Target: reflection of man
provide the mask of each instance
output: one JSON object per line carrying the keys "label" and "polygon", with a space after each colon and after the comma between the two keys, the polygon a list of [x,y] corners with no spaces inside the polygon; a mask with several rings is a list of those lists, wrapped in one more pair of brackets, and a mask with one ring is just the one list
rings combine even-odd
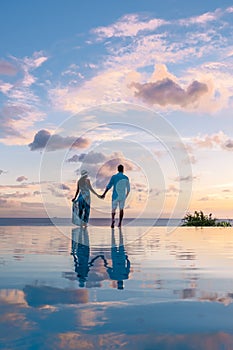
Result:
{"label": "reflection of man", "polygon": [[87,228],[79,227],[81,228],[76,228],[72,230],[72,254],[74,258],[75,267],[75,271],[79,280],[79,285],[80,287],[84,287],[87,279],[88,273],[90,269],[89,262],[90,251],[89,242],[89,237],[88,233]]}
{"label": "reflection of man", "polygon": [[112,263],[112,267],[108,267],[108,264],[104,265],[107,267],[107,271],[109,275],[110,279],[118,281],[117,282],[117,288],[120,289],[124,289],[123,280],[127,279],[129,278],[130,266],[130,262],[127,255],[125,253],[124,245],[123,241],[123,237],[121,229],[119,229],[119,248],[117,248],[114,231],[114,229],[112,229],[112,244],[111,253]]}
{"label": "reflection of man", "polygon": [[124,215],[124,211],[125,201],[130,191],[130,187],[129,180],[127,176],[123,174],[124,170],[124,169],[123,165],[119,165],[118,168],[118,173],[112,176],[107,186],[106,187],[105,191],[100,198],[104,198],[107,192],[113,187],[112,198],[112,222],[111,227],[114,228],[116,210],[119,204],[119,222],[118,226],[121,227],[122,221]]}

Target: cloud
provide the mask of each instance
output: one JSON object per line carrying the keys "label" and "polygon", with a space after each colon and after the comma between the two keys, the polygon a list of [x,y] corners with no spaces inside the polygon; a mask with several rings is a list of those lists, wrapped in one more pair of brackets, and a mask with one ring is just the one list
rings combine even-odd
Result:
{"label": "cloud", "polygon": [[142,84],[138,83],[132,83],[131,86],[136,88],[135,95],[138,98],[151,105],[157,104],[162,106],[173,105],[177,105],[183,108],[191,105],[193,106],[197,105],[199,98],[209,90],[206,84],[197,81],[193,81],[187,88],[186,90],[169,78],[165,78],[165,79],[154,82],[146,83]]}
{"label": "cloud", "polygon": [[106,161],[107,160],[107,156],[103,153],[101,152],[97,152],[91,151],[91,152],[84,154],[86,153],[83,153],[79,155],[76,154],[67,160],[67,162],[79,162],[91,164],[102,163]]}
{"label": "cloud", "polygon": [[219,147],[224,150],[232,151],[233,149],[233,139],[229,138],[228,135],[227,135],[221,131],[219,133],[211,134],[213,135],[208,135],[198,136],[192,139],[192,142],[199,148],[207,148],[211,149],[215,147]]}
{"label": "cloud", "polygon": [[16,181],[19,182],[25,181],[29,179],[28,178],[24,176],[21,176],[17,177]]}
{"label": "cloud", "polygon": [[41,193],[41,191],[34,191],[33,194],[34,196],[42,194]]}
{"label": "cloud", "polygon": [[207,196],[205,196],[200,198],[199,197],[198,201],[208,201],[209,199],[209,197]]}
{"label": "cloud", "polygon": [[41,307],[47,305],[66,304],[71,304],[88,303],[88,294],[87,290],[79,289],[65,289],[54,287],[46,286],[42,286],[26,285],[23,290],[25,294],[25,299],[30,306],[37,307]]}
{"label": "cloud", "polygon": [[46,148],[47,151],[53,151],[61,149],[70,148],[85,148],[89,146],[90,142],[87,138],[79,137],[77,138],[69,136],[64,137],[57,134],[51,135],[50,131],[44,130],[39,130],[34,137],[34,138],[33,142],[28,145],[31,151],[40,150]]}
{"label": "cloud", "polygon": [[1,169],[0,170],[0,175],[7,173],[8,172]]}
{"label": "cloud", "polygon": [[110,159],[101,166],[98,171],[96,177],[96,186],[101,189],[105,188],[111,176],[117,173],[117,167],[120,163],[124,165],[124,171],[126,172],[136,170],[136,166],[129,160],[125,159],[123,155],[119,158],[119,154],[116,153],[114,158],[114,154],[113,154],[111,159]]}
{"label": "cloud", "polygon": [[0,60],[0,75],[4,75],[13,76],[17,74],[18,70],[18,68],[14,65],[11,63],[7,61]]}
{"label": "cloud", "polygon": [[180,191],[177,187],[172,184],[170,184],[167,189],[166,192],[169,193],[179,193]]}
{"label": "cloud", "polygon": [[74,154],[76,155],[74,155],[68,159],[67,158],[67,162],[73,163],[71,162],[77,163],[75,162],[80,162],[80,155]]}
{"label": "cloud", "polygon": [[231,139],[229,139],[224,143],[223,148],[229,150],[233,150],[233,140]]}
{"label": "cloud", "polygon": [[191,182],[196,179],[196,176],[189,175],[187,176],[179,176],[174,179],[175,181],[180,182]]}
{"label": "cloud", "polygon": [[64,191],[69,191],[70,189],[71,188],[67,185],[63,183],[61,184],[52,183],[54,184],[51,184],[47,187],[49,191],[50,191],[53,196],[58,197],[64,197],[68,194],[63,192]]}
{"label": "cloud", "polygon": [[128,87],[128,76],[133,69],[123,67],[118,67],[115,69],[106,69],[98,73],[89,80],[84,81],[83,85],[77,84],[74,86],[60,85],[49,90],[49,96],[53,105],[57,108],[59,108],[64,111],[68,111],[73,113],[77,113],[83,109],[103,104],[108,104],[112,102],[117,102],[125,100],[129,98],[129,94],[132,98],[132,91]]}
{"label": "cloud", "polygon": [[30,147],[31,151],[40,149],[44,149],[45,148],[47,143],[50,138],[51,135],[49,131],[45,130],[42,130],[38,131],[34,137],[34,138],[33,142],[28,145]]}
{"label": "cloud", "polygon": [[70,190],[70,187],[68,185],[64,184],[60,184],[59,188],[62,190]]}
{"label": "cloud", "polygon": [[1,198],[6,199],[10,198],[14,198],[18,199],[27,198],[31,196],[31,193],[27,192],[22,193],[22,192],[17,191],[13,193],[11,193],[1,194]]}
{"label": "cloud", "polygon": [[7,199],[0,198],[0,207],[1,207],[5,208],[8,202]]}
{"label": "cloud", "polygon": [[17,67],[17,71],[18,73],[16,77],[11,78],[10,82],[0,82],[0,90],[5,96],[5,100],[2,108],[0,111],[0,117],[1,127],[0,138],[3,143],[8,144],[25,144],[27,139],[31,136],[31,128],[34,124],[36,122],[43,120],[45,115],[43,111],[38,108],[40,99],[36,91],[36,86],[37,78],[34,74],[34,71],[44,63],[48,58],[41,52],[36,52],[30,57],[18,58],[11,56],[12,63],[2,64],[0,60],[0,70],[7,66],[8,68],[8,73],[12,72],[12,76],[15,70],[11,67]]}
{"label": "cloud", "polygon": [[[115,152],[109,155],[105,155],[104,153],[100,152],[90,152],[90,157],[88,157],[88,153],[85,157],[87,157],[87,162],[85,162],[85,158],[80,167],[75,172],[78,177],[82,169],[87,170],[91,178],[95,179],[94,187],[95,186],[101,189],[105,188],[105,187],[111,176],[117,173],[117,166],[123,163],[125,172],[132,171],[137,171],[138,167],[129,160],[125,158],[121,152]],[[96,155],[97,161],[94,161]],[[101,161],[104,159],[106,161]]]}
{"label": "cloud", "polygon": [[223,13],[224,12],[220,9],[216,9],[215,11],[211,12],[207,12],[202,14],[198,16],[195,16],[179,20],[178,23],[181,25],[185,25],[185,26],[197,24],[197,25],[206,24],[209,22],[216,21]]}
{"label": "cloud", "polygon": [[104,27],[104,26],[96,28],[92,32],[97,35],[97,37],[101,39],[105,38],[120,37],[131,37],[136,36],[140,33],[147,31],[153,31],[159,27],[167,23],[167,21],[160,19],[155,18],[153,19],[149,19],[145,17],[141,16],[137,14],[127,14],[119,19],[118,21],[113,24],[109,26]]}

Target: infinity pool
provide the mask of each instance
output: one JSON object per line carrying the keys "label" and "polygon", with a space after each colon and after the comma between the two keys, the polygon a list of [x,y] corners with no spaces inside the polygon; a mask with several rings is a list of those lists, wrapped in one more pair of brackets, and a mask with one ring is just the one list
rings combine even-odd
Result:
{"label": "infinity pool", "polygon": [[0,227],[1,244],[0,253],[0,349],[152,349],[199,349],[233,349],[233,228],[188,228],[180,227],[171,231],[164,227],[123,227],[122,230],[91,226],[85,230],[73,227],[60,228],[41,226],[29,226],[11,227]]}

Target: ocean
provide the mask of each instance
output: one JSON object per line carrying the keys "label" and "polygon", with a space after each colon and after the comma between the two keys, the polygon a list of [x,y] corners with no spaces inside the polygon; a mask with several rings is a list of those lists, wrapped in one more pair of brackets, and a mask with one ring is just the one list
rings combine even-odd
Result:
{"label": "ocean", "polygon": [[120,229],[110,229],[108,221],[97,220],[98,226],[91,225],[86,229],[76,227],[68,222],[55,226],[45,219],[23,219],[1,219],[0,236],[0,349],[69,349],[103,349],[144,350],[149,349],[168,350],[216,350],[233,348],[233,330],[232,326],[233,304],[233,228],[210,227],[202,228],[173,226],[172,231],[166,226],[150,226],[148,221],[146,226],[125,225]]}

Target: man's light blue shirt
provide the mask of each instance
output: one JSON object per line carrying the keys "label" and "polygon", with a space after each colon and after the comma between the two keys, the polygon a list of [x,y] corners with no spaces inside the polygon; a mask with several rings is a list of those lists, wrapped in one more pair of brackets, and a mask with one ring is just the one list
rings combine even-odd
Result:
{"label": "man's light blue shirt", "polygon": [[130,186],[128,177],[121,172],[118,172],[118,173],[112,176],[107,186],[108,191],[112,187],[113,187],[112,198],[112,200],[117,200],[115,199],[124,200],[126,197],[126,193],[129,192],[130,192]]}

